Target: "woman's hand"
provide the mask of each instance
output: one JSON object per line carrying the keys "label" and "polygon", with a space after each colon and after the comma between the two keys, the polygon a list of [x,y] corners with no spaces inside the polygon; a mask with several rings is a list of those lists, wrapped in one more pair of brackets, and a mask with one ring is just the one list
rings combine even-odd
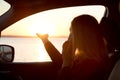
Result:
{"label": "woman's hand", "polygon": [[72,67],[74,58],[74,54],[72,50],[74,49],[72,49],[73,47],[71,41],[66,41],[63,45],[62,55],[63,61],[62,67]]}
{"label": "woman's hand", "polygon": [[45,42],[46,41],[48,40],[48,36],[50,36],[48,34],[44,34],[36,33],[36,34],[41,40]]}

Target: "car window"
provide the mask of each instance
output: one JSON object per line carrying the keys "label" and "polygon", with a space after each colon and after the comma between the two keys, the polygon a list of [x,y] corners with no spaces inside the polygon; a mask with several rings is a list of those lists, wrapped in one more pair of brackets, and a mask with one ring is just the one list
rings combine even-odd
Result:
{"label": "car window", "polygon": [[2,0],[0,0],[0,17],[2,15],[9,10],[11,6],[10,5],[10,4]]}
{"label": "car window", "polygon": [[80,6],[70,7],[54,9],[41,12],[34,14],[23,19],[15,23],[4,30],[3,29],[2,34],[1,43],[8,44],[14,46],[15,50],[15,55],[14,62],[38,62],[47,61],[51,61],[51,60],[46,51],[44,48],[42,41],[38,38],[36,37],[36,33],[48,33],[49,35],[49,39],[61,53],[62,49],[62,44],[66,41],[69,34],[69,30],[70,24],[73,18],[79,15],[85,14],[89,14],[93,16],[100,22],[100,21],[103,16],[105,11],[105,7],[100,5],[92,5],[90,6]]}

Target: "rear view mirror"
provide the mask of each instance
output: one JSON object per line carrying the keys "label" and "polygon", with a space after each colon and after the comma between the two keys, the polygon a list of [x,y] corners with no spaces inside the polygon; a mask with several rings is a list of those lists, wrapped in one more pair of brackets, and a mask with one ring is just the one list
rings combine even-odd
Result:
{"label": "rear view mirror", "polygon": [[14,48],[12,46],[8,45],[0,45],[0,63],[3,62],[12,62],[14,58]]}

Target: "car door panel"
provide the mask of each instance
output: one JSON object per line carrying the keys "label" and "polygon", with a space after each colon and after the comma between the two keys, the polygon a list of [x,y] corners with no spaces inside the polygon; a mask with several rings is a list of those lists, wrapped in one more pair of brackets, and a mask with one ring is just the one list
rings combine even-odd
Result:
{"label": "car door panel", "polygon": [[59,67],[51,62],[38,62],[34,63],[1,63],[0,66],[0,70],[1,74],[6,72],[6,75],[9,71],[10,72],[15,76],[18,76],[22,78],[24,80],[52,80],[56,79],[59,68]]}

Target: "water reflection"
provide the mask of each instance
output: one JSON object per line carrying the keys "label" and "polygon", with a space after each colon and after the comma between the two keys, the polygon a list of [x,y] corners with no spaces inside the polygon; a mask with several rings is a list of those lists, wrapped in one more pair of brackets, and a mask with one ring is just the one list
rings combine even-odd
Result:
{"label": "water reflection", "polygon": [[[47,61],[51,61],[51,60],[44,47],[42,41],[38,38],[18,38],[10,37],[12,38],[8,37],[9,38],[5,37],[3,39],[2,37],[0,43],[8,44],[12,46],[14,46],[15,50],[15,55],[14,62],[40,62]],[[50,40],[61,53],[62,47],[63,42],[67,40],[67,38],[50,38]]]}

